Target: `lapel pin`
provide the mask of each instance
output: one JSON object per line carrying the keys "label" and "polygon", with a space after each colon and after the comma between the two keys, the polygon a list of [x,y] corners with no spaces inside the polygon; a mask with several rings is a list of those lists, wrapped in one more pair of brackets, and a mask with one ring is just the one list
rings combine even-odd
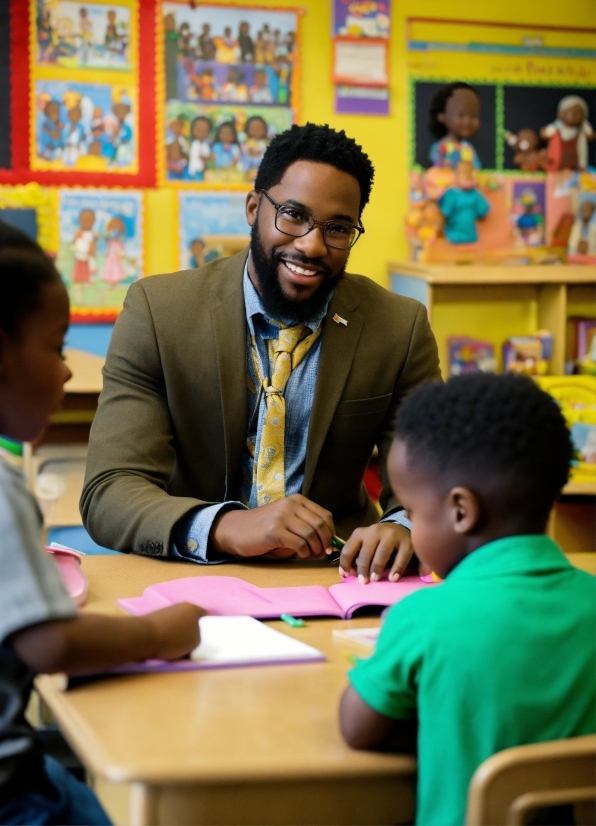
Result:
{"label": "lapel pin", "polygon": [[347,327],[348,323],[347,320],[341,317],[336,313],[333,317],[332,319],[335,323],[340,324],[341,324]]}

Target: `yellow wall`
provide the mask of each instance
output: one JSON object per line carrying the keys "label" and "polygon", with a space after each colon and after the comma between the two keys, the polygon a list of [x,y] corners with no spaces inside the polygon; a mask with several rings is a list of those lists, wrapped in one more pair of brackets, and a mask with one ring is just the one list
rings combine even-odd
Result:
{"label": "yellow wall", "polygon": [[[331,66],[331,0],[259,0],[253,4],[277,7],[302,7],[307,11],[302,20],[302,98],[300,120],[329,123],[336,128],[342,128],[360,143],[371,157],[378,173],[370,203],[362,216],[366,234],[357,244],[352,254],[349,269],[368,275],[387,287],[386,261],[403,259],[407,254],[403,223],[407,202],[407,91],[405,26],[407,17],[443,17],[517,23],[575,26],[594,25],[594,0],[572,0],[566,3],[558,0],[499,0],[489,3],[473,3],[468,0],[392,0],[391,73],[391,115],[387,117],[337,116],[333,109],[333,87],[330,80]],[[146,221],[148,274],[176,269],[171,235],[175,218],[175,194],[170,192],[153,192],[148,195]]]}

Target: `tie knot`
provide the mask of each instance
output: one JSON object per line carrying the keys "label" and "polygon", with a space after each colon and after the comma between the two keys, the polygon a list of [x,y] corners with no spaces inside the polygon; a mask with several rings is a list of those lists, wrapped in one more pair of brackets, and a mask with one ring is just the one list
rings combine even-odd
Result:
{"label": "tie knot", "polygon": [[299,342],[303,334],[305,329],[303,325],[297,325],[299,326],[280,328],[278,339],[273,347],[276,353],[282,352],[291,353]]}

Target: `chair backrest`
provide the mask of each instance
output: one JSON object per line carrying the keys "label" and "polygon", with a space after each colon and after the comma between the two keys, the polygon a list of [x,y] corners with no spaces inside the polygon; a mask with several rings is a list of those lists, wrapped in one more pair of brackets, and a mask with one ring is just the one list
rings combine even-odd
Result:
{"label": "chair backrest", "polygon": [[466,826],[517,826],[528,822],[529,813],[539,808],[577,803],[576,815],[583,824],[594,824],[596,800],[596,734],[581,737],[528,745],[507,749],[492,756],[482,763],[473,775],[468,792]]}

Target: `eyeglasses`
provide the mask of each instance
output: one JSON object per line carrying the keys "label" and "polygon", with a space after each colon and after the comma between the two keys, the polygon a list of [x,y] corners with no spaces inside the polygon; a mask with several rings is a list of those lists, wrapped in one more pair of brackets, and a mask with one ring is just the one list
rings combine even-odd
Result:
{"label": "eyeglasses", "polygon": [[324,222],[317,221],[311,213],[300,208],[285,204],[278,204],[265,190],[259,190],[276,209],[275,226],[280,232],[295,237],[305,236],[317,226],[322,227],[323,240],[328,247],[345,250],[351,248],[365,231],[363,227],[355,225],[350,222],[341,220],[332,220]]}

